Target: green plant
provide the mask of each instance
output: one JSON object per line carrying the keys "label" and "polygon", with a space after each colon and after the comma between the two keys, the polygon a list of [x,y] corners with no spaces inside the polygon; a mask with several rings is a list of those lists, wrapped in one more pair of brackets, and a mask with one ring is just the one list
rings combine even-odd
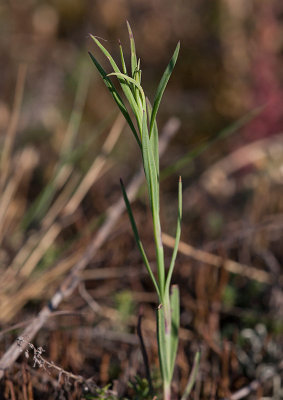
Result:
{"label": "green plant", "polygon": [[142,400],[149,399],[147,400],[152,399],[151,391],[148,380],[144,378],[138,377],[140,376],[135,376],[133,380],[129,381],[129,387],[133,389],[134,393],[134,400],[139,400],[144,399]]}
{"label": "green plant", "polygon": [[[95,57],[90,53],[91,58],[132,131],[141,152],[148,192],[153,224],[153,230],[156,252],[157,274],[156,278],[150,265],[139,235],[129,200],[122,181],[121,185],[124,198],[134,235],[143,260],[154,286],[159,300],[159,305],[157,309],[157,334],[160,368],[162,374],[164,399],[169,400],[171,396],[171,383],[173,375],[178,344],[179,315],[180,311],[179,300],[179,291],[176,285],[170,286],[180,239],[182,210],[182,183],[180,177],[178,189],[178,213],[175,245],[169,267],[166,273],[161,235],[159,189],[159,178],[160,174],[159,167],[158,131],[156,117],[164,91],[177,60],[180,44],[178,43],[171,59],[159,83],[152,107],[141,85],[141,78],[140,59],[137,59],[134,39],[130,25],[127,23],[130,41],[131,55],[131,70],[128,74],[121,43],[119,44],[121,57],[122,71],[118,66],[110,54],[97,38],[91,35],[94,41],[109,61],[114,71],[108,75]],[[132,119],[122,99],[111,81],[110,76],[116,76],[136,120]]]}
{"label": "green plant", "polygon": [[110,384],[102,388],[96,388],[95,392],[97,393],[95,394],[87,394],[83,397],[87,400],[116,400],[118,399],[116,395],[112,394],[109,388],[110,388]]}

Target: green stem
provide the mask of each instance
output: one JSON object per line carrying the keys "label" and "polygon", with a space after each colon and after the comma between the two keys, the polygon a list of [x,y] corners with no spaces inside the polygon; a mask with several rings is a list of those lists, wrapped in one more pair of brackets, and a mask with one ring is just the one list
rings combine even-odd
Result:
{"label": "green stem", "polygon": [[164,381],[163,384],[163,390],[164,400],[171,400],[171,387],[170,382],[168,382]]}
{"label": "green stem", "polygon": [[157,266],[158,280],[160,296],[160,301],[162,304],[164,300],[165,278],[165,272],[164,255],[164,251],[161,236],[160,219],[158,214],[157,214],[155,209],[153,207],[152,211],[153,221],[154,232],[154,236],[156,251],[156,258]]}
{"label": "green stem", "polygon": [[171,324],[172,318],[171,313],[171,309],[169,297],[166,292],[165,294],[164,303],[164,320],[165,346],[166,356],[165,354],[168,373],[168,382],[170,385],[171,381],[171,372],[170,372],[172,368],[171,363]]}

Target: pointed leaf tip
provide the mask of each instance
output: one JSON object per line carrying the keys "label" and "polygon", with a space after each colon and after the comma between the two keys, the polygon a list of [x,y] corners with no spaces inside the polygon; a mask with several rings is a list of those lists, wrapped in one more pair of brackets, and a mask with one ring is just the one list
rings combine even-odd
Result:
{"label": "pointed leaf tip", "polygon": [[129,22],[127,19],[126,23],[127,21],[128,32],[129,30],[129,35],[132,40],[133,36],[133,35],[131,27]]}
{"label": "pointed leaf tip", "polygon": [[95,42],[101,40],[105,41],[106,43],[107,41],[107,39],[101,37],[96,35],[90,34],[89,35]]}
{"label": "pointed leaf tip", "polygon": [[180,43],[179,41],[174,51],[173,55],[168,64],[159,83],[156,93],[152,110],[151,118],[150,123],[149,135],[151,136],[152,131],[155,121],[158,109],[164,92],[168,82],[176,63],[178,56],[180,47]]}

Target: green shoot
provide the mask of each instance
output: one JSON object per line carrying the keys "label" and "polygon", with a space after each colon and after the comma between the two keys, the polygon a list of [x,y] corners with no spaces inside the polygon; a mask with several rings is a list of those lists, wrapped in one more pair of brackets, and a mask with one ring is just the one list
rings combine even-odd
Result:
{"label": "green shoot", "polygon": [[[178,344],[178,336],[180,307],[179,302],[179,291],[177,286],[170,287],[181,233],[182,203],[182,187],[181,178],[179,179],[177,224],[175,245],[167,274],[165,265],[160,218],[159,179],[160,175],[159,166],[158,131],[156,118],[162,97],[177,60],[180,44],[178,43],[171,59],[159,83],[152,107],[150,102],[145,95],[141,82],[140,59],[137,58],[134,37],[130,26],[127,21],[130,42],[131,58],[131,75],[128,74],[121,43],[119,43],[122,72],[110,54],[97,38],[91,35],[95,43],[109,61],[113,71],[107,74],[94,56],[90,54],[92,60],[133,133],[141,152],[153,224],[153,232],[156,252],[157,278],[154,274],[141,241],[125,188],[121,179],[121,188],[136,242],[145,266],[151,279],[157,294],[159,303],[157,311],[157,334],[160,368],[163,381],[163,392],[164,400],[171,400],[171,387]],[[135,120],[132,119],[122,99],[111,81],[111,77],[116,77],[133,113]]]}

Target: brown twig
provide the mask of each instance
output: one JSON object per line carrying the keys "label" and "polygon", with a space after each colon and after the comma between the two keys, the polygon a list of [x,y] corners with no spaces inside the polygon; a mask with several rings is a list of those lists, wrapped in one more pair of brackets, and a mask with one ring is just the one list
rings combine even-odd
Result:
{"label": "brown twig", "polygon": [[42,368],[47,371],[48,369],[52,369],[58,372],[58,380],[60,380],[61,376],[66,376],[64,377],[70,378],[76,381],[82,382],[85,380],[82,376],[71,373],[58,366],[52,362],[50,362],[42,356],[44,349],[41,347],[36,347],[28,340],[30,339],[23,336],[17,337],[17,345],[19,348],[20,352],[24,352],[26,358],[29,359],[32,352],[33,367],[37,367]]}
{"label": "brown twig", "polygon": [[[229,259],[224,259],[221,257],[205,251],[197,249],[190,245],[184,242],[180,241],[179,246],[179,252],[196,260],[206,264],[214,266],[218,268],[222,267],[228,271],[232,273],[239,274],[253,280],[267,284],[271,284],[273,281],[271,274],[270,274],[265,271],[246,265],[240,263]],[[164,244],[174,249],[175,240],[174,238],[164,233],[163,232],[162,237]]]}

